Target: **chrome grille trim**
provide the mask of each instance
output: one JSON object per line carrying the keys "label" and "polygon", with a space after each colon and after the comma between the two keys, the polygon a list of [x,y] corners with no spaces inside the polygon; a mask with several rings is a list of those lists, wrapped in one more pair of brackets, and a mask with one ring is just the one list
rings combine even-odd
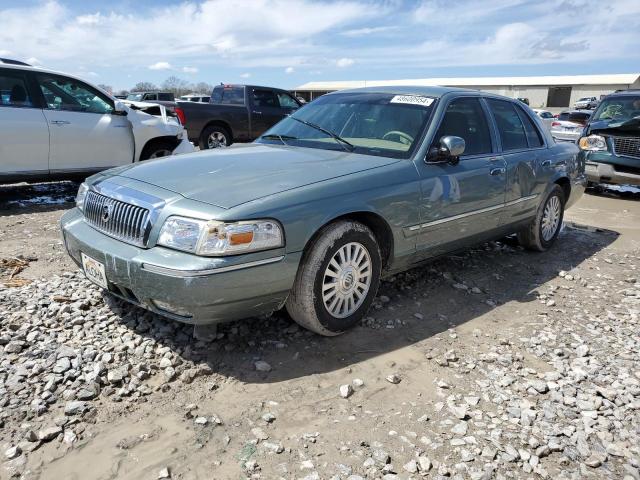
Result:
{"label": "chrome grille trim", "polygon": [[[146,243],[145,235],[149,221],[149,210],[143,207],[117,200],[91,190],[87,194],[84,206],[84,212],[85,220],[95,229],[112,237],[137,246],[144,247]],[[109,213],[106,221],[103,216],[108,209]]]}
{"label": "chrome grille trim", "polygon": [[611,137],[613,141],[614,151],[615,154],[634,158],[640,158],[640,137]]}

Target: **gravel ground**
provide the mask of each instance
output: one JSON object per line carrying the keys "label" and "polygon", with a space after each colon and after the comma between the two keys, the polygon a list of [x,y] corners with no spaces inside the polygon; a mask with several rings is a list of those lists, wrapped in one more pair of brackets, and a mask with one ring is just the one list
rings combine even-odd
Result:
{"label": "gravel ground", "polygon": [[[0,260],[23,254],[28,264],[16,277],[32,282],[20,287],[3,287],[0,275],[0,478],[51,479],[221,479],[258,478],[262,479],[559,478],[611,478],[640,479],[640,206],[635,199],[612,193],[598,196],[586,195],[569,215],[570,221],[554,249],[541,255],[525,252],[511,239],[486,244],[384,281],[370,315],[352,332],[336,338],[321,338],[297,327],[285,314],[226,324],[212,337],[123,303],[101,292],[66,262],[55,237],[56,222],[67,203],[0,207]],[[24,239],[25,221],[35,238]]]}

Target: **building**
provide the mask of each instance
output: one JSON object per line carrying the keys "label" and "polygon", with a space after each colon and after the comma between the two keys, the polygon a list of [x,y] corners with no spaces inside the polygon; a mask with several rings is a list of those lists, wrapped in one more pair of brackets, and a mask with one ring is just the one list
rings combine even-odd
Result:
{"label": "building", "polygon": [[516,98],[528,98],[531,108],[545,108],[556,109],[571,107],[579,98],[605,95],[621,89],[640,88],[640,73],[625,74],[552,76],[520,77],[439,78],[374,81],[344,81],[310,82],[296,88],[293,93],[309,101],[328,92],[345,89],[376,86],[404,85],[421,86],[431,86],[435,85],[475,89]]}

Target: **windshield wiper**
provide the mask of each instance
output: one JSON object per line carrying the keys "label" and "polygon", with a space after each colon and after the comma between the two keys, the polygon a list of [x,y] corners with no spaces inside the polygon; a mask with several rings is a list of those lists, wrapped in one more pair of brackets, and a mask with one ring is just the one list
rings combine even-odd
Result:
{"label": "windshield wiper", "polygon": [[277,139],[281,141],[284,145],[289,146],[285,140],[285,139],[290,140],[297,140],[297,137],[287,135],[271,134],[266,134],[268,135],[263,135],[259,138],[268,139]]}
{"label": "windshield wiper", "polygon": [[354,150],[355,146],[335,133],[320,126],[314,123],[310,122],[291,116],[289,118],[299,122],[322,132],[328,135],[334,139],[342,146],[346,149],[345,150],[350,152]]}

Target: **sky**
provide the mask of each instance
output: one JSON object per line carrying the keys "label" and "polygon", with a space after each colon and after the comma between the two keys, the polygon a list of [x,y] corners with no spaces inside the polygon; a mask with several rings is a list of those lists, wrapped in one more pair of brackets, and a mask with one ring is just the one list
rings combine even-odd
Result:
{"label": "sky", "polygon": [[640,0],[322,0],[4,0],[0,0],[0,55],[84,77],[92,83],[111,85],[115,91],[129,88],[141,80],[159,84],[172,74],[190,82],[225,83],[249,83],[291,88],[310,81],[345,80],[384,80],[439,77],[455,77],[632,73],[640,71]]}

